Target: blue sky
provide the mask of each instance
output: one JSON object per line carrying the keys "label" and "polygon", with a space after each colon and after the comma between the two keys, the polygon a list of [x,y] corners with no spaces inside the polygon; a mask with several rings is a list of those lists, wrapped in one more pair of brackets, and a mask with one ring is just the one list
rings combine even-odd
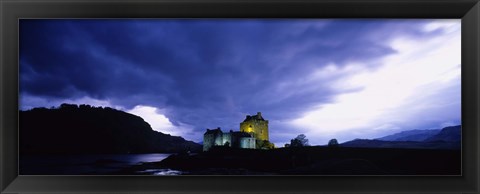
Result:
{"label": "blue sky", "polygon": [[89,104],[97,106],[109,106],[141,116],[156,130],[195,141],[201,141],[206,128],[239,129],[239,123],[249,114],[260,112],[270,121],[270,140],[280,146],[300,134],[305,134],[312,144],[326,144],[329,139],[336,138],[341,142],[357,138],[375,138],[404,130],[419,129],[436,129],[446,126],[460,124],[460,53],[460,20],[386,20],[268,19],[148,19],[138,20],[129,19],[125,20],[20,20],[20,108],[24,110],[36,107],[50,107],[65,103]]}

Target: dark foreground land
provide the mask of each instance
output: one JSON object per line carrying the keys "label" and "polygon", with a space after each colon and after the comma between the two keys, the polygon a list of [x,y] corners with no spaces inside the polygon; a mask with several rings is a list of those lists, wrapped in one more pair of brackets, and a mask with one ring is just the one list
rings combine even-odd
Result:
{"label": "dark foreground land", "polygon": [[461,150],[410,149],[378,148],[316,147],[284,148],[269,150],[253,150],[243,149],[217,148],[210,151],[194,155],[184,154],[172,155],[160,162],[146,163],[139,165],[120,173],[128,173],[125,171],[138,171],[144,169],[167,168],[181,171],[185,174],[198,175],[461,175]]}

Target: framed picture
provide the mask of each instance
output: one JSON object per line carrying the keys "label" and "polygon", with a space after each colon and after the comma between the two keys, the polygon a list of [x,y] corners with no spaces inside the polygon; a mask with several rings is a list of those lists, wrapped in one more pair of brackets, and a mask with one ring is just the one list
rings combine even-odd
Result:
{"label": "framed picture", "polygon": [[451,192],[478,193],[478,89],[479,1],[406,1],[308,1],[300,2],[278,1],[206,1],[196,2],[144,1],[74,1],[2,2],[2,82],[1,116],[2,121],[1,190],[6,193],[39,192],[215,192],[224,193],[247,192],[315,192]]}

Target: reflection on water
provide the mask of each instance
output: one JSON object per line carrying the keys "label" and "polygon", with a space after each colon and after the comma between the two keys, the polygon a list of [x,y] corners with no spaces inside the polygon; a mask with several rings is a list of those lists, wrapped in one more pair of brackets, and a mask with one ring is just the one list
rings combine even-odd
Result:
{"label": "reflection on water", "polygon": [[[163,160],[171,154],[164,154],[160,153],[158,154],[102,154],[80,155],[24,155],[19,157],[19,169],[20,175],[106,175],[111,174],[128,167],[146,162],[157,162]],[[182,172],[168,169],[150,169],[151,171],[138,172],[141,174],[162,175],[178,175]],[[136,174],[133,171],[132,174]]]}
{"label": "reflection on water", "polygon": [[169,169],[146,169],[148,170],[140,171],[138,172],[141,173],[156,175],[180,175],[183,173],[180,171]]}

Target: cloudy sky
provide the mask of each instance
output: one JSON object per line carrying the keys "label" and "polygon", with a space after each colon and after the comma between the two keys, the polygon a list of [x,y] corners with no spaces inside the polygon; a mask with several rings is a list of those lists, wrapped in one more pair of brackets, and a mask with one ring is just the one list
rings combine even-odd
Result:
{"label": "cloudy sky", "polygon": [[141,116],[155,130],[174,135],[178,135],[197,142],[201,141],[206,128],[217,128],[239,130],[239,124],[246,116],[260,112],[269,120],[270,138],[278,147],[300,134],[305,134],[312,144],[322,145],[335,138],[342,142],[358,138],[376,138],[404,130],[419,129],[434,129],[460,124],[460,67],[460,20],[337,20],[315,19],[302,20],[256,19],[194,19],[188,20],[158,19],[138,20],[20,20],[20,109],[27,110],[36,107],[47,107],[58,106],[62,103],[90,104],[96,106],[108,106]]}

